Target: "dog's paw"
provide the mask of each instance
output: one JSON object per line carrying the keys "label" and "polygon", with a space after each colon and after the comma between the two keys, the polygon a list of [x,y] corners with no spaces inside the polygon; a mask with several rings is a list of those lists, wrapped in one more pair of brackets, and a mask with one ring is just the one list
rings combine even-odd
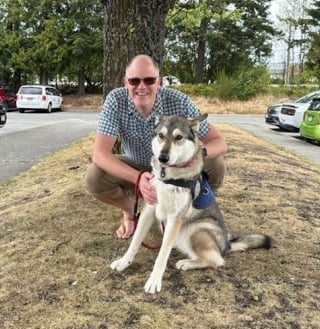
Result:
{"label": "dog's paw", "polygon": [[162,291],[161,290],[162,278],[157,276],[152,273],[146,283],[144,287],[145,292],[148,293],[154,294],[154,293]]}
{"label": "dog's paw", "polygon": [[123,257],[119,259],[112,262],[110,266],[112,270],[122,271],[126,269],[131,263],[128,261]]}
{"label": "dog's paw", "polygon": [[176,264],[176,268],[179,270],[184,271],[189,270],[194,268],[194,261],[193,261],[189,259],[181,259],[183,260],[179,260]]}

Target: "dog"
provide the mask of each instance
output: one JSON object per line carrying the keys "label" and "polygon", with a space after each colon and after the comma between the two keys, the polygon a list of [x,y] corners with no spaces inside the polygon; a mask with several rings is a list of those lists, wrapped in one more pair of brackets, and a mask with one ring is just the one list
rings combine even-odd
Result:
{"label": "dog", "polygon": [[272,242],[271,236],[261,234],[255,234],[233,235],[227,232],[220,209],[202,171],[203,167],[203,145],[198,137],[199,123],[207,118],[207,114],[203,114],[195,118],[183,118],[172,116],[163,116],[157,113],[155,123],[155,135],[152,141],[153,156],[151,161],[152,169],[154,176],[151,181],[156,189],[158,202],[152,205],[147,203],[142,210],[138,224],[129,247],[123,257],[112,262],[110,267],[114,270],[123,271],[132,263],[141,244],[155,220],[159,221],[164,227],[162,243],[152,271],[144,287],[146,293],[155,293],[161,291],[163,276],[171,250],[175,247],[188,257],[176,262],[176,268],[183,271],[195,269],[214,268],[224,265],[224,256],[233,251],[243,251],[248,249],[261,248],[270,249]]}

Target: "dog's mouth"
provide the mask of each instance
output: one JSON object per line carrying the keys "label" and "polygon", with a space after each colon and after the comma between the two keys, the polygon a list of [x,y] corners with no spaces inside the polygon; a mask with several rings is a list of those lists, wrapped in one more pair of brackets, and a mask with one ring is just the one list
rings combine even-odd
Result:
{"label": "dog's mouth", "polygon": [[187,160],[186,162],[171,164],[169,162],[169,156],[167,155],[160,154],[158,158],[159,161],[162,167],[171,167],[180,168],[184,168],[192,166],[193,163],[196,159],[197,161],[198,156],[197,154],[193,155],[191,159]]}

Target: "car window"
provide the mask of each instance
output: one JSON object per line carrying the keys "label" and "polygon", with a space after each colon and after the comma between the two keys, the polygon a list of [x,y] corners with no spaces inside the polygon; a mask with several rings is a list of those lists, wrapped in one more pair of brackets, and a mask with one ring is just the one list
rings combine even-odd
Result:
{"label": "car window", "polygon": [[316,93],[316,94],[307,95],[301,98],[296,101],[298,103],[307,103],[311,101],[312,101],[312,99],[319,97],[320,97],[320,93]]}
{"label": "car window", "polygon": [[46,88],[46,95],[54,95],[54,89],[52,88]]}
{"label": "car window", "polygon": [[313,101],[309,107],[310,110],[315,111],[320,111],[320,99],[317,99]]}
{"label": "car window", "polygon": [[37,95],[41,95],[42,93],[42,88],[38,87],[21,87],[20,91],[18,92],[21,94],[26,94]]}

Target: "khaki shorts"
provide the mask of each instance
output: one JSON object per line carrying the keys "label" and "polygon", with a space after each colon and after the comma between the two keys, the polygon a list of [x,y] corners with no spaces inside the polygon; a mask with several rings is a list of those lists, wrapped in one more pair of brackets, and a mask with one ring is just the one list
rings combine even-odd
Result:
{"label": "khaki shorts", "polygon": [[[125,180],[112,176],[98,167],[92,163],[87,169],[85,176],[85,180],[87,191],[91,194],[96,198],[102,201],[104,200],[104,196],[111,196],[116,194],[119,189],[128,190],[134,191],[134,184]],[[225,164],[223,156],[213,159],[205,159],[204,165],[204,169],[209,176],[209,184],[214,192],[223,184],[225,172]],[[151,171],[151,167],[147,167],[136,164],[126,157],[122,155],[117,155],[121,160],[137,170]]]}

